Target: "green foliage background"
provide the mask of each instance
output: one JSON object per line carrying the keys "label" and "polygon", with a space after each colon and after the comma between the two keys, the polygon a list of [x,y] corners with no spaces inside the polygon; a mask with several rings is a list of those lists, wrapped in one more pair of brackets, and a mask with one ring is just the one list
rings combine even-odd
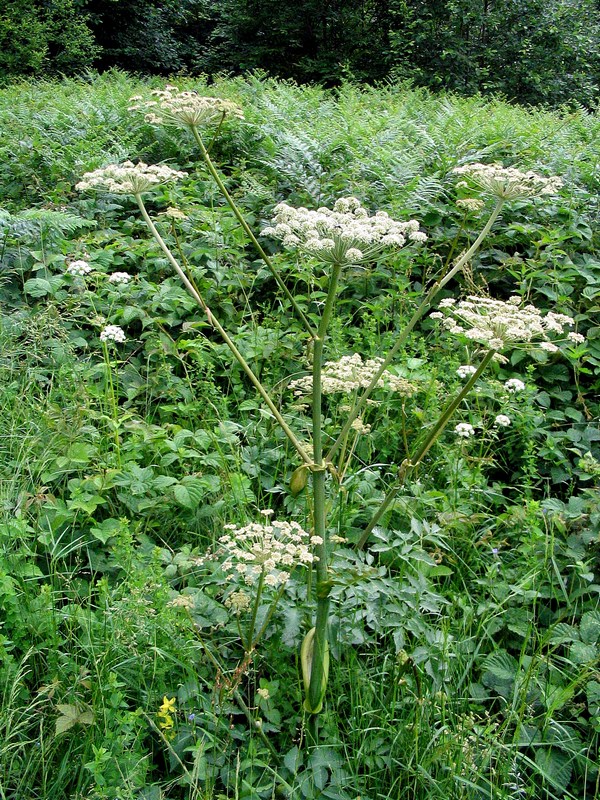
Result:
{"label": "green foliage background", "polygon": [[[234,195],[256,231],[279,200],[314,208],[353,193],[370,208],[420,220],[430,239],[424,249],[348,276],[339,297],[339,318],[331,332],[332,353],[378,355],[394,338],[431,275],[474,240],[482,221],[457,209],[453,167],[467,160],[498,161],[564,177],[562,194],[545,202],[513,203],[472,265],[472,274],[452,292],[487,291],[502,298],[517,293],[541,307],[574,315],[588,342],[576,358],[514,356],[494,369],[459,415],[483,434],[465,443],[448,431],[395,504],[367,555],[341,547],[335,567],[332,675],[322,722],[327,745],[304,754],[297,652],[309,618],[302,581],[293,582],[253,663],[242,669],[236,624],[223,602],[223,576],[197,564],[228,522],[241,523],[268,505],[284,518],[306,520],[305,500],[291,496],[288,480],[298,463],[247,383],[181,287],[126,197],[81,195],[72,188],[84,171],[136,156],[187,170],[187,180],[148,197],[153,216],[176,204],[188,215],[177,230],[182,250],[207,301],[293,417],[287,381],[307,364],[305,342],[286,304],[189,146],[179,134],[154,129],[127,110],[129,97],[156,84],[115,71],[78,80],[18,82],[0,91],[0,791],[9,800],[111,800],[316,798],[386,800],[595,800],[599,796],[600,682],[599,556],[600,285],[598,117],[587,110],[552,112],[396,85],[378,88],[345,83],[334,91],[257,77],[182,81],[180,85],[234,100],[244,106],[245,122],[225,127],[212,150]],[[404,455],[404,443],[437,415],[444,394],[462,385],[455,369],[469,356],[424,321],[396,366],[420,386],[415,401],[382,403],[372,433],[356,450],[361,465],[348,483],[342,534],[357,538]],[[274,259],[310,312],[309,294],[319,292],[319,276],[306,264],[274,251]],[[128,340],[105,361],[97,334],[107,321],[125,328]],[[158,711],[165,696],[176,701],[174,739],[160,738]],[[64,273],[68,262],[84,257],[94,266],[88,284]],[[510,430],[493,433],[490,424],[500,409],[514,419]],[[524,379],[526,392],[510,398],[502,388],[509,377]],[[109,285],[108,274],[124,269],[135,278],[126,288]],[[251,716],[243,714],[229,687],[235,682]],[[175,244],[170,222],[158,216],[162,232]],[[333,427],[340,411],[332,401],[326,406]],[[191,597],[191,614],[172,602]]]}
{"label": "green foliage background", "polygon": [[495,92],[522,103],[595,105],[600,81],[599,49],[600,37],[598,0],[366,0],[300,0],[292,4],[269,0],[49,0],[8,0],[0,14],[0,75],[7,79],[22,75],[76,74],[85,69],[117,67],[136,72],[166,74],[179,72],[211,75],[261,69],[274,76],[333,85],[349,79],[361,81],[408,80],[419,86],[448,89],[466,94]]}

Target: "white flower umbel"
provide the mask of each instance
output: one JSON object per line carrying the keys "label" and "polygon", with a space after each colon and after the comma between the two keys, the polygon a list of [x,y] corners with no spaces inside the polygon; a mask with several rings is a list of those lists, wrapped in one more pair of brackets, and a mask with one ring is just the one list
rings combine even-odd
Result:
{"label": "white flower umbel", "polygon": [[460,423],[456,425],[454,430],[456,434],[460,437],[465,438],[469,438],[473,436],[475,432],[474,428],[471,424],[467,423]]}
{"label": "white flower umbel", "polygon": [[458,199],[456,202],[457,207],[463,210],[468,213],[477,213],[483,209],[485,205],[483,201],[477,198],[464,198],[462,199]]}
{"label": "white flower umbel", "polygon": [[222,566],[229,580],[235,580],[236,576],[247,585],[253,585],[262,580],[266,586],[276,587],[286,583],[289,579],[291,570],[297,566],[309,565],[317,560],[311,551],[311,545],[322,543],[320,537],[312,537],[295,522],[280,522],[274,520],[268,523],[251,523],[241,527],[234,524],[224,526],[228,532],[219,539],[220,548],[217,553],[225,556]]}
{"label": "white flower umbel", "polygon": [[448,297],[438,304],[444,313],[443,327],[451,333],[463,336],[470,340],[476,341],[492,350],[501,351],[509,346],[517,346],[535,342],[540,349],[554,352],[559,348],[549,339],[549,335],[561,337],[566,327],[574,324],[573,318],[549,311],[544,317],[538,309],[531,305],[522,306],[520,297],[511,297],[508,302],[482,297],[470,296],[465,300],[457,302]]}
{"label": "white flower umbel", "polygon": [[339,198],[332,210],[322,207],[316,211],[303,208],[294,208],[282,202],[275,207],[272,225],[263,230],[261,234],[279,239],[286,248],[301,250],[327,263],[346,264],[358,264],[373,257],[386,248],[401,248],[408,240],[423,242],[427,237],[419,228],[419,223],[415,220],[400,222],[391,219],[386,212],[380,211],[371,217],[356,197]]}
{"label": "white flower umbel", "polygon": [[551,177],[547,178],[531,171],[524,172],[512,167],[505,167],[498,163],[491,164],[471,163],[454,169],[453,172],[470,180],[474,185],[496,197],[508,200],[524,197],[534,197],[544,195],[556,194],[563,184],[562,180],[558,177]]}
{"label": "white flower umbel", "polygon": [[89,263],[83,260],[77,260],[68,264],[66,268],[66,273],[73,276],[78,276],[82,277],[92,272],[92,268]]}
{"label": "white flower umbel", "polygon": [[100,333],[99,337],[101,342],[109,342],[122,343],[126,341],[126,336],[124,330],[120,327],[116,325],[108,325]]}
{"label": "white flower umbel", "polygon": [[524,391],[526,387],[524,382],[519,379],[515,378],[511,378],[504,383],[504,387],[507,392],[511,394],[518,393]]}
{"label": "white flower umbel", "polygon": [[[326,362],[323,367],[321,378],[323,394],[344,393],[351,393],[359,389],[367,388],[383,362],[382,358],[375,358],[364,361],[358,353],[351,356],[344,356],[338,361]],[[386,369],[377,384],[377,386],[407,397],[414,395],[418,389],[408,381],[395,375]],[[298,396],[312,393],[313,381],[312,376],[307,376],[290,382],[289,387]]]}
{"label": "white flower umbel", "polygon": [[500,414],[495,417],[494,425],[500,427],[509,427],[511,424],[511,420],[508,416],[503,414]]}
{"label": "white flower umbel", "polygon": [[167,85],[164,89],[151,91],[152,99],[145,99],[138,95],[129,99],[134,103],[128,110],[144,112],[146,121],[152,124],[162,124],[188,128],[219,124],[227,117],[243,119],[243,112],[239,105],[226,99],[203,96],[194,91],[183,91],[172,85]]}
{"label": "white flower umbel", "polygon": [[477,368],[471,365],[461,365],[456,371],[459,377],[463,379],[469,378],[472,375],[477,371]]}
{"label": "white flower umbel", "polygon": [[118,165],[111,165],[84,174],[82,180],[74,187],[80,191],[86,191],[92,189],[98,189],[117,194],[130,194],[139,195],[148,191],[158,185],[178,180],[186,177],[186,173],[172,169],[165,165],[148,165],[143,162],[135,164],[129,160]]}
{"label": "white flower umbel", "polygon": [[109,283],[116,284],[128,284],[131,280],[131,276],[126,272],[116,272],[109,275],[108,279]]}

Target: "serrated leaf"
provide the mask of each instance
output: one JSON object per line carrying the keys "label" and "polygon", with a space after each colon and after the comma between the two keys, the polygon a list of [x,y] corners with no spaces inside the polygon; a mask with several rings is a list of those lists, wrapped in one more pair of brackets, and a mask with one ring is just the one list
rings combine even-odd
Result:
{"label": "serrated leaf", "polygon": [[62,734],[78,724],[85,725],[92,725],[94,721],[94,716],[92,711],[88,709],[82,710],[77,706],[69,704],[57,704],[57,709],[61,715],[56,719],[55,731],[56,735]]}
{"label": "serrated leaf", "polygon": [[571,778],[572,770],[569,756],[555,748],[537,748],[535,755],[535,762],[545,780],[561,791],[566,791]]}
{"label": "serrated leaf", "polygon": [[596,610],[592,610],[583,614],[580,624],[580,633],[582,641],[589,645],[593,645],[599,643],[600,639],[600,611]]}
{"label": "serrated leaf", "polygon": [[585,664],[590,663],[596,660],[598,653],[597,648],[593,645],[589,645],[582,642],[574,642],[569,649],[569,656],[572,661],[577,664]]}
{"label": "serrated leaf", "polygon": [[181,505],[187,508],[192,508],[193,504],[191,499],[190,494],[187,488],[181,484],[177,484],[174,488],[174,496],[177,502]]}
{"label": "serrated leaf", "polygon": [[41,278],[34,278],[26,281],[24,287],[25,293],[33,297],[41,297],[53,293],[53,287],[49,280]]}
{"label": "serrated leaf", "polygon": [[579,640],[579,633],[576,627],[565,623],[559,623],[554,626],[549,640],[551,644],[559,645],[558,644],[568,643]]}
{"label": "serrated leaf", "polygon": [[303,755],[297,746],[294,746],[284,757],[284,765],[292,774],[296,774],[298,770],[303,764]]}
{"label": "serrated leaf", "polygon": [[513,682],[518,672],[518,664],[515,658],[502,649],[489,655],[483,662],[483,668],[499,681],[506,682]]}
{"label": "serrated leaf", "polygon": [[186,481],[175,485],[173,490],[176,501],[181,505],[189,509],[194,509],[198,507],[204,498],[205,494],[204,488],[200,481],[196,479],[187,480],[183,479]]}

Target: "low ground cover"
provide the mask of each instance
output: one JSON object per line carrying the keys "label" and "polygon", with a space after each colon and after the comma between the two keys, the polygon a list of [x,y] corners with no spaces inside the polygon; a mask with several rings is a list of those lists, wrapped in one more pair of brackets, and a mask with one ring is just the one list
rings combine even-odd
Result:
{"label": "low ground cover", "polygon": [[[173,127],[146,103],[166,101],[181,114],[176,92],[114,72],[88,81],[18,85],[0,93],[1,152],[0,487],[0,687],[0,797],[5,798],[317,797],[338,798],[594,798],[599,795],[598,738],[600,727],[599,495],[600,265],[598,258],[598,120],[591,113],[550,114],[477,98],[459,99],[393,86],[370,90],[348,85],[334,93],[256,78],[178,83],[195,110],[205,94],[228,101],[223,115]],[[369,402],[351,411],[380,368]],[[502,324],[511,308],[536,310]],[[507,184],[512,166],[520,171],[515,192]],[[493,175],[479,163],[505,165]]]}

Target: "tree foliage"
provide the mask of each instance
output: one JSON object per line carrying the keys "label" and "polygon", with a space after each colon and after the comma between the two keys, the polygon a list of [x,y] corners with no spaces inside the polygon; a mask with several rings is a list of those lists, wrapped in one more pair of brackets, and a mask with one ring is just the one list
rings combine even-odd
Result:
{"label": "tree foliage", "polygon": [[13,0],[9,0],[0,11],[0,77],[8,78],[20,75],[41,75],[72,74],[91,66],[100,50],[88,25],[88,18],[79,0]]}
{"label": "tree foliage", "polygon": [[271,0],[32,0],[10,0],[0,14],[0,75],[75,73],[91,65],[103,69],[113,66],[141,73],[238,73],[256,68],[276,76],[333,85],[347,79],[372,82],[390,79],[407,79],[418,85],[452,90],[463,94],[498,93],[521,102],[551,104],[578,103],[594,107],[600,82],[600,20],[597,0],[335,0],[298,0],[294,4]]}

